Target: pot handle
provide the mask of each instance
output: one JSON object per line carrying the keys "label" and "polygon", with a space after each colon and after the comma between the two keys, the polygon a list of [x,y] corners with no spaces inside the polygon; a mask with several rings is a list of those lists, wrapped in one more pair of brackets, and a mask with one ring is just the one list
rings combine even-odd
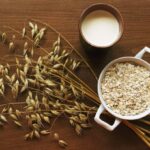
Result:
{"label": "pot handle", "polygon": [[145,47],[135,55],[135,58],[137,58],[141,59],[145,53],[146,52],[150,53],[150,48],[149,47]]}
{"label": "pot handle", "polygon": [[99,107],[97,112],[94,118],[95,121],[100,125],[106,129],[110,131],[112,131],[120,124],[121,120],[117,118],[115,120],[113,124],[114,125],[111,125],[101,119],[100,116],[103,112],[105,109],[103,105],[101,103],[100,107]]}

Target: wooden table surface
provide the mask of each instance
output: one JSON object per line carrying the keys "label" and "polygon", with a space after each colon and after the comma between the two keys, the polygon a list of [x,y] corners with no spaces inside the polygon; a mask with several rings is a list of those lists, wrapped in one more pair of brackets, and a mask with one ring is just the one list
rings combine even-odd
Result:
{"label": "wooden table surface", "polygon": [[[127,55],[134,55],[142,48],[146,45],[150,47],[150,0],[84,0],[17,0],[0,0],[0,25],[10,25],[17,28],[24,23],[27,18],[35,18],[41,20],[50,24],[53,26],[69,39],[69,40],[84,56],[95,70],[98,75],[102,68],[110,61],[116,58]],[[79,17],[83,9],[92,4],[99,2],[103,2],[107,3],[112,4],[118,8],[122,14],[125,24],[125,28],[124,32],[123,37],[120,42],[110,49],[106,55],[97,54],[92,56],[87,53],[82,47],[79,40],[78,29],[78,23]],[[87,131],[80,137],[76,136],[72,128],[65,122],[66,121],[62,119],[56,123],[55,130],[59,132],[62,137],[69,143],[69,147],[66,149],[73,150],[116,150],[148,150],[149,148],[129,129],[123,125],[121,125],[113,132],[109,132],[94,123],[93,128]],[[23,137],[26,131],[24,130],[19,130],[14,127],[10,125],[5,127],[4,129],[0,129],[0,150],[31,150],[35,149],[38,150],[55,150],[60,149],[56,143],[52,141],[51,137],[44,137],[39,140],[31,141],[24,141]],[[145,59],[150,62],[150,55],[146,55]],[[96,83],[90,79],[88,79],[92,84],[96,85]],[[2,56],[2,49],[0,49],[1,58]]]}

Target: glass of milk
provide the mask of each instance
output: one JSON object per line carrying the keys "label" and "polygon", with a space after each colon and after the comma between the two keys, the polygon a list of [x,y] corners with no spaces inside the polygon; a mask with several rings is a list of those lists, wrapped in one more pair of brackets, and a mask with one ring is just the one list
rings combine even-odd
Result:
{"label": "glass of milk", "polygon": [[93,48],[106,48],[110,47],[119,41],[123,33],[123,21],[122,17],[120,13],[114,6],[106,4],[100,3],[89,6],[87,9],[85,9],[81,15],[81,17],[79,22],[79,26],[80,36],[83,43]]}

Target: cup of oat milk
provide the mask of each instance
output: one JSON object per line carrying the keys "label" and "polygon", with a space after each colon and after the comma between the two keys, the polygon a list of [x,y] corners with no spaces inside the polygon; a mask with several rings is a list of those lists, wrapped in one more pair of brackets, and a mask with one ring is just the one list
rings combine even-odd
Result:
{"label": "cup of oat milk", "polygon": [[99,4],[94,4],[85,9],[82,13],[80,18],[79,25],[80,38],[82,43],[86,45],[84,46],[91,47],[92,49],[96,48],[99,49],[111,47],[112,46],[119,41],[122,36],[123,32],[123,26],[124,26],[122,17],[119,11],[113,6],[108,4],[98,3]]}

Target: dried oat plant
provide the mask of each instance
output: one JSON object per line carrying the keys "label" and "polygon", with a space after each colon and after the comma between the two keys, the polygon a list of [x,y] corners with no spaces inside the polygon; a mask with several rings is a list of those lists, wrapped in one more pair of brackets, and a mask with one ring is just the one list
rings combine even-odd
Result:
{"label": "dried oat plant", "polygon": [[[97,95],[80,77],[77,70],[81,70],[85,67],[88,68],[92,75],[97,79],[95,73],[82,56],[69,42],[64,36],[59,33],[56,29],[45,23],[33,19],[20,31],[8,26],[3,26],[9,33],[1,32],[0,39],[2,45],[8,48],[9,54],[1,58],[0,71],[0,99],[4,100],[4,103],[0,105],[0,126],[4,126],[11,119],[15,125],[21,128],[24,127],[23,120],[26,120],[29,130],[25,137],[26,140],[35,138],[39,138],[43,135],[47,135],[52,133],[54,138],[62,148],[68,145],[65,141],[60,139],[58,133],[53,133],[52,129],[57,119],[62,116],[67,120],[74,129],[78,136],[81,134],[83,130],[91,127],[90,116],[95,113],[99,104],[99,100]],[[133,130],[149,147],[150,145],[150,133],[149,128],[150,122],[149,117],[133,122],[124,121],[123,123]],[[50,31],[54,33],[57,37],[50,48],[45,46],[50,42],[47,38]],[[14,101],[9,101],[8,95],[12,97]]]}

